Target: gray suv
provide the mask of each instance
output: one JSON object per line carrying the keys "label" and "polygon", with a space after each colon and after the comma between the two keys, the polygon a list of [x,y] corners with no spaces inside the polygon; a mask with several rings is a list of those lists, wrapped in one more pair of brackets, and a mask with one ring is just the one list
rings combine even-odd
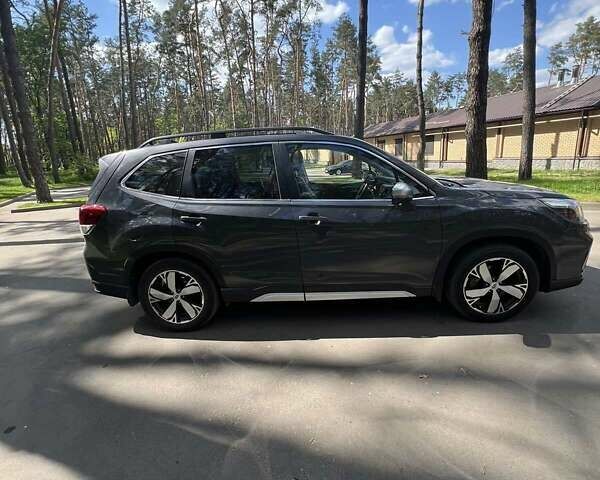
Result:
{"label": "gray suv", "polygon": [[[580,284],[592,239],[578,202],[552,191],[520,185],[471,179],[433,178],[364,141],[307,128],[276,128],[204,132],[158,137],[145,142],[140,148],[103,157],[87,203],[80,210],[80,225],[85,237],[85,261],[97,292],[127,299],[131,306],[140,301],[149,318],[162,327],[179,330],[198,328],[211,320],[221,305],[233,302],[295,302],[428,296],[447,301],[465,318],[483,321],[501,321],[521,311],[538,291],[546,292]],[[331,177],[324,168],[340,161],[351,161],[357,168]]]}

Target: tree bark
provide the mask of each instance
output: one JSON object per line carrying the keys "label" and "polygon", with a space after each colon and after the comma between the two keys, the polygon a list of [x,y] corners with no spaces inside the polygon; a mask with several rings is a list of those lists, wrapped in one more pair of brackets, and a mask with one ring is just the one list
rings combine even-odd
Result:
{"label": "tree bark", "polygon": [[[358,77],[356,99],[356,107],[354,127],[354,137],[361,139],[364,137],[365,107],[366,73],[367,65],[367,33],[368,11],[368,0],[360,0],[359,7],[358,55],[357,63]],[[362,163],[360,158],[354,158],[352,166],[353,178],[359,178],[362,176]]]}
{"label": "tree bark", "polygon": [[137,108],[136,87],[136,81],[135,74],[133,70],[133,65],[131,49],[129,25],[129,17],[128,13],[127,0],[121,0],[122,4],[126,47],[128,70],[129,97],[131,116],[131,141],[130,148],[136,148],[139,144]]}
{"label": "tree bark", "polygon": [[50,192],[41,163],[28,99],[25,89],[25,80],[17,49],[15,34],[13,26],[9,0],[0,0],[0,28],[4,44],[4,50],[7,62],[9,75],[14,90],[24,142],[26,156],[31,169],[35,185],[37,202],[51,202],[52,198]]}
{"label": "tree bark", "polygon": [[532,175],[533,148],[535,127],[535,110],[536,98],[535,79],[536,61],[535,57],[536,43],[536,0],[524,0],[523,55],[523,119],[521,151],[519,170],[519,180],[526,180],[531,179]]}
{"label": "tree bark", "polygon": [[2,119],[4,123],[4,127],[6,131],[12,158],[18,176],[23,186],[30,188],[33,186],[31,180],[24,170],[21,160],[20,153],[14,139],[10,118],[6,105],[7,103],[3,91],[0,91],[0,110]]}
{"label": "tree bark", "polygon": [[64,3],[64,0],[55,1],[53,16],[48,15],[49,25],[51,20],[53,20],[51,32],[50,55],[47,79],[47,131],[46,133],[51,165],[53,179],[56,184],[60,181],[59,168],[59,160],[55,142],[54,115],[53,87],[54,81],[54,74],[57,63],[58,45],[60,26],[60,18]]}
{"label": "tree bark", "polygon": [[4,152],[4,146],[2,143],[1,135],[0,137],[0,175],[5,175],[7,172],[7,165],[6,158]]}
{"label": "tree bark", "polygon": [[125,77],[123,45],[123,36],[122,32],[123,28],[122,21],[123,13],[122,3],[121,0],[119,2],[119,59],[120,81],[120,101],[121,119],[124,137],[124,148],[126,149],[130,147],[129,130],[126,108]]}
{"label": "tree bark", "polygon": [[467,76],[468,84],[468,89],[466,101],[466,126],[465,130],[466,142],[466,173],[467,177],[487,178],[486,125],[488,60],[491,26],[492,0],[472,0],[473,17],[471,30],[469,36],[469,55]]}
{"label": "tree bark", "polygon": [[417,8],[417,29],[416,62],[416,76],[417,98],[419,113],[419,148],[417,156],[417,167],[421,170],[425,170],[426,124],[426,117],[423,92],[422,69],[422,42],[423,22],[424,0],[419,0]]}
{"label": "tree bark", "polygon": [[4,48],[0,47],[0,69],[2,72],[2,82],[4,87],[4,91],[10,112],[9,116],[7,111],[4,118],[6,128],[10,125],[14,128],[14,132],[16,140],[16,146],[18,153],[18,163],[14,162],[18,172],[22,172],[26,181],[26,186],[30,187],[33,185],[31,174],[25,152],[19,117],[15,100],[15,97],[8,71],[8,67],[4,52]]}

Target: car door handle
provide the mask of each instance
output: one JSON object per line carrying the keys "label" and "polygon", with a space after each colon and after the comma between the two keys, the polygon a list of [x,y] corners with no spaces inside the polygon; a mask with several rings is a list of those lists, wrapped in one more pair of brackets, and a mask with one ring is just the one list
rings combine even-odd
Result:
{"label": "car door handle", "polygon": [[300,221],[311,223],[318,226],[323,222],[329,220],[325,217],[318,215],[302,215],[298,217],[299,222]]}
{"label": "car door handle", "polygon": [[203,225],[203,222],[207,221],[206,217],[198,216],[188,216],[184,215],[179,217],[182,222],[189,223],[193,224],[198,227]]}

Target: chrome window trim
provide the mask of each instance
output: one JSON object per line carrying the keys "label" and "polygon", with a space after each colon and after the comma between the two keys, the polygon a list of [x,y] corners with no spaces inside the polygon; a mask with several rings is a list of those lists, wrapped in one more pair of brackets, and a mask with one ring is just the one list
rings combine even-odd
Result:
{"label": "chrome window trim", "polygon": [[[396,170],[400,170],[404,174],[423,188],[425,192],[429,193],[430,195],[426,197],[418,197],[412,200],[416,200],[419,198],[428,198],[437,196],[432,190],[410,174],[380,155],[369,150],[363,147],[347,143],[318,140],[312,141],[299,141],[287,140],[278,143],[285,144],[300,144],[304,143],[309,144],[335,145],[358,149],[379,159]],[[369,200],[371,199],[357,200],[350,199],[350,201],[360,201]]]}
{"label": "chrome window trim", "polygon": [[224,198],[208,198],[186,197],[182,196],[178,198],[182,200],[190,200],[203,202],[226,202],[227,204],[231,204],[231,202],[265,202],[271,204],[288,200],[281,197],[281,189],[279,179],[279,173],[277,168],[277,164],[274,147],[274,144],[279,142],[247,142],[222,145],[203,146],[187,149],[192,152],[191,162],[195,161],[193,153],[199,150],[215,149],[233,147],[253,146],[270,145],[271,147],[277,184],[278,188],[279,198],[273,199],[246,199]]}
{"label": "chrome window trim", "polygon": [[[157,197],[177,200],[181,197],[165,194],[161,194],[133,188],[125,185],[125,184],[132,175],[146,163],[152,159],[158,157],[180,153],[186,153],[186,158],[183,159],[183,167],[185,171],[185,164],[187,156],[189,149],[182,149],[150,155],[140,162],[125,175],[120,181],[119,186],[123,189],[129,192],[134,192],[140,194],[155,196]],[[182,172],[182,182],[183,180],[183,174],[186,172]]]}

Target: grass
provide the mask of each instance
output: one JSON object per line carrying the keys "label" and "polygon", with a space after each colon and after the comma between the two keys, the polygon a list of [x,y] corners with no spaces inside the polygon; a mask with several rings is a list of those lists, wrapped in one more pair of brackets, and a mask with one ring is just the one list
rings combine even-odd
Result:
{"label": "grass", "polygon": [[[23,186],[15,172],[10,172],[8,175],[0,176],[0,202],[25,194],[36,191],[32,188],[27,188]],[[83,179],[79,177],[74,168],[66,171],[61,171],[61,183],[55,183],[48,179],[48,182],[51,189],[74,187],[91,184],[90,180]]]}
{"label": "grass", "polygon": [[69,206],[79,206],[83,204],[87,201],[87,197],[76,197],[74,198],[63,199],[50,203],[46,203],[30,202],[24,203],[19,205],[15,210],[19,210],[33,208],[38,208],[43,210]]}
{"label": "grass", "polygon": [[[487,174],[489,180],[519,183],[546,188],[568,195],[580,201],[600,201],[600,170],[556,170],[552,171],[540,170],[534,170],[532,179],[528,181],[518,182],[518,170],[490,169]],[[450,176],[464,176],[464,170],[460,169],[442,169],[438,170],[428,170],[427,173],[431,175]]]}

